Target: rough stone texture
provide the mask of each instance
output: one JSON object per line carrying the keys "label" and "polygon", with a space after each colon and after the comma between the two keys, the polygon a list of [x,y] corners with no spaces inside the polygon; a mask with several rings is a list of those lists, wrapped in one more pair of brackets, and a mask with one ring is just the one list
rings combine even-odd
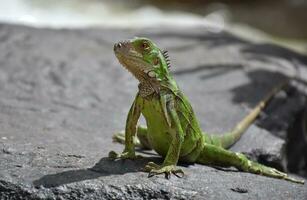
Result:
{"label": "rough stone texture", "polygon": [[[201,28],[189,29],[104,30],[95,29],[75,30],[60,30],[38,29],[2,24],[0,28],[0,189],[0,199],[98,199],[102,198],[115,199],[150,199],[155,198],[172,199],[302,199],[307,197],[307,186],[241,172],[231,169],[222,170],[200,165],[182,165],[187,174],[182,180],[174,177],[170,180],[159,177],[147,178],[147,174],[138,171],[148,160],[163,161],[152,152],[143,152],[148,158],[136,161],[121,161],[111,162],[106,157],[110,150],[121,151],[123,147],[112,143],[111,136],[113,132],[123,129],[127,112],[136,92],[137,84],[133,77],[120,67],[112,52],[114,42],[135,36],[147,36],[169,51],[176,80],[189,98],[204,130],[211,133],[221,133],[229,130],[247,114],[250,109],[276,84],[284,79],[286,74],[297,72],[302,80],[306,74],[307,58],[283,48],[266,44],[253,44],[225,33],[211,33]],[[286,144],[285,139],[298,114],[304,107],[304,88],[296,85],[277,95],[263,114],[257,124],[252,126],[242,138],[232,149],[245,152],[253,158],[268,164],[282,168],[285,161],[283,149]]]}

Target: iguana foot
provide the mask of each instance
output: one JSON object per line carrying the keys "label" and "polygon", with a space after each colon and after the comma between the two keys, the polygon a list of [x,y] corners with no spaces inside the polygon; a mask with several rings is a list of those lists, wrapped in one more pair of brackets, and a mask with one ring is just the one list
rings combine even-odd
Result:
{"label": "iguana foot", "polygon": [[120,159],[130,159],[134,160],[135,159],[142,158],[142,156],[140,155],[135,155],[135,152],[131,152],[125,151],[123,153],[119,154],[114,151],[110,151],[108,157],[113,160]]}
{"label": "iguana foot", "polygon": [[173,174],[178,177],[181,178],[184,176],[184,173],[182,169],[178,168],[174,165],[160,166],[152,162],[149,162],[144,168],[145,171],[148,172],[149,172],[148,177],[150,177],[161,174],[165,174],[165,178],[169,179],[171,175],[172,174]]}

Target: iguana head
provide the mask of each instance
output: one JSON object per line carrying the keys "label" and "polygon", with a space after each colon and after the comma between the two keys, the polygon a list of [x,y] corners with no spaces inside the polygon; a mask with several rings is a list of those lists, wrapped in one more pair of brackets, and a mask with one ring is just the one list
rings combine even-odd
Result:
{"label": "iguana head", "polygon": [[136,77],[139,81],[141,86],[145,86],[147,90],[153,89],[154,91],[158,91],[160,87],[161,82],[168,80],[169,76],[169,69],[168,71],[169,62],[167,58],[167,53],[162,51],[150,40],[146,38],[136,38],[134,39],[128,40],[116,43],[114,46],[114,51],[116,56],[121,64]]}

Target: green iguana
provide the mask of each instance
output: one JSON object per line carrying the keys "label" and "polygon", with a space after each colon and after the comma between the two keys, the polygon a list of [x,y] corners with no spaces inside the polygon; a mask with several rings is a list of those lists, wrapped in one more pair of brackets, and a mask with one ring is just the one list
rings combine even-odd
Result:
{"label": "green iguana", "polygon": [[[180,178],[184,173],[182,169],[177,167],[177,162],[180,161],[191,163],[196,163],[226,167],[233,166],[242,171],[291,181],[304,184],[304,180],[297,180],[278,170],[258,163],[250,160],[246,156],[241,153],[236,153],[226,149],[234,144],[257,117],[268,102],[286,84],[282,84],[272,90],[270,94],[263,100],[239,123],[235,127],[232,131],[221,136],[217,135],[212,135],[202,132],[199,123],[187,98],[178,87],[175,81],[169,71],[169,59],[166,51],[162,51],[150,40],[146,38],[137,38],[126,41],[119,42],[114,45],[114,52],[120,63],[134,75],[136,79],[140,82],[138,86],[139,90],[131,107],[127,118],[125,132],[116,133],[113,137],[114,141],[125,144],[124,150],[121,154],[111,151],[108,156],[112,159],[135,159],[138,157],[135,153],[135,146],[139,146],[145,148],[154,150],[160,155],[164,157],[164,161],[161,166],[150,161],[144,168],[149,173],[149,177],[159,174],[164,174],[168,179],[172,173]],[[136,125],[141,113],[146,120],[147,128]]]}

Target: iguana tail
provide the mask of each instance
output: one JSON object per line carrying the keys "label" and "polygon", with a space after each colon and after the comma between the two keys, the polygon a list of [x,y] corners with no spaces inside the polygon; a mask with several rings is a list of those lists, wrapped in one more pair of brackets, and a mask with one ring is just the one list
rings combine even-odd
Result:
{"label": "iguana tail", "polygon": [[223,134],[224,135],[210,135],[211,143],[215,145],[220,146],[226,149],[230,147],[238,141],[242,135],[247,129],[254,121],[259,115],[261,112],[267,105],[272,98],[280,91],[286,86],[288,85],[289,81],[290,80],[286,80],[271,90],[269,94],[258,103],[243,120],[240,121],[231,132]]}

